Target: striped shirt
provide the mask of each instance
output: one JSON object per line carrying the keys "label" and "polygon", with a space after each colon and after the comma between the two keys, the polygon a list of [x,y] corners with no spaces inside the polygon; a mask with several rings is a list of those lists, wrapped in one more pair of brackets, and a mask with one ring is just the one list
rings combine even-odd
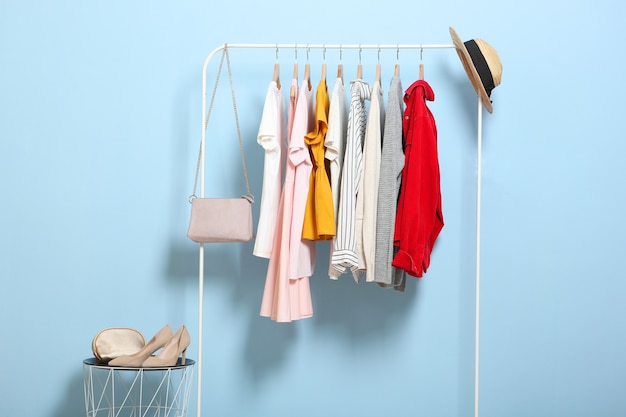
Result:
{"label": "striped shirt", "polygon": [[[330,182],[333,201],[335,228],[336,230],[338,215],[340,182],[342,165],[344,159],[346,136],[347,110],[345,92],[345,87],[342,78],[338,77],[335,82],[332,93],[329,107],[328,128],[325,139],[325,148],[326,146],[325,159],[328,161],[330,174]],[[329,277],[332,276],[332,257],[336,235],[330,245],[329,268]]]}
{"label": "striped shirt", "polygon": [[342,169],[339,207],[338,214],[336,236],[331,262],[330,278],[336,279],[348,269],[355,272],[359,264],[356,249],[356,200],[359,189],[362,166],[362,159],[363,143],[366,125],[366,118],[365,101],[370,99],[370,86],[364,81],[359,79],[351,82],[351,98],[348,119],[345,154]]}

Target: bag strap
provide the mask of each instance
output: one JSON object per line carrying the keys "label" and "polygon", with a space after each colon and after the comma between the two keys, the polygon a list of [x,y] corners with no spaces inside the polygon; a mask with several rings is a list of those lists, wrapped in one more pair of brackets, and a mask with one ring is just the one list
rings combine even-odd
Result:
{"label": "bag strap", "polygon": [[[206,131],[213,106],[220,77],[222,70],[224,59],[226,57],[228,73],[234,112],[238,139],[244,177],[246,188],[246,195],[242,196],[250,201],[251,203],[255,201],[250,189],[243,145],[236,102],[229,56],[228,51],[228,46],[225,44],[222,54],[210,103],[207,116],[205,120],[204,129]],[[193,192],[189,199],[190,203],[195,198],[197,198],[196,194],[199,171],[202,157],[204,154],[203,142],[201,140],[195,176]]]}

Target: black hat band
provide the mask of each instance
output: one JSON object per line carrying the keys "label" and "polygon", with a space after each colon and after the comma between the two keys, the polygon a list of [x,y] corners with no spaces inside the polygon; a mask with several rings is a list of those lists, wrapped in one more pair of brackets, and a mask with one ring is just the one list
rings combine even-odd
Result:
{"label": "black hat band", "polygon": [[477,71],[479,76],[488,96],[490,97],[491,92],[495,87],[493,76],[485,58],[476,42],[473,40],[468,40],[470,41],[463,42],[472,60],[473,64]]}

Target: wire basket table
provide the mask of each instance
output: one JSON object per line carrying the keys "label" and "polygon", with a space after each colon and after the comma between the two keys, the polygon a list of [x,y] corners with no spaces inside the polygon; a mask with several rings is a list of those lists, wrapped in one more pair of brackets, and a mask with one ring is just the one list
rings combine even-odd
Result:
{"label": "wire basket table", "polygon": [[112,367],[98,362],[94,357],[83,360],[84,389],[86,413],[86,417],[187,417],[189,398],[195,361],[187,359],[183,365],[179,361],[174,367],[148,368]]}

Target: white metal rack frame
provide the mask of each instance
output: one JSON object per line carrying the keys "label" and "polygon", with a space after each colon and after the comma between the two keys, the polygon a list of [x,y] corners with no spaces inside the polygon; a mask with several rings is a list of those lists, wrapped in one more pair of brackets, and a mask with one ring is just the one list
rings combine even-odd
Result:
{"label": "white metal rack frame", "polygon": [[[277,51],[283,49],[297,50],[324,49],[355,50],[374,49],[379,51],[384,49],[405,50],[446,49],[455,49],[454,44],[297,44],[278,43],[274,44],[235,43],[231,44],[226,43],[212,50],[205,59],[202,71],[202,113],[200,159],[200,197],[204,197],[205,187],[205,148],[207,116],[207,72],[208,64],[215,55],[225,49],[273,49]],[[475,314],[475,356],[474,379],[474,417],[479,417],[479,370],[480,348],[480,238],[481,220],[482,132],[482,103],[478,95],[477,126],[477,177],[476,200],[476,225]],[[199,243],[199,271],[198,275],[199,287],[198,313],[197,394],[197,417],[201,417],[202,371],[202,347],[204,275],[204,243]]]}

